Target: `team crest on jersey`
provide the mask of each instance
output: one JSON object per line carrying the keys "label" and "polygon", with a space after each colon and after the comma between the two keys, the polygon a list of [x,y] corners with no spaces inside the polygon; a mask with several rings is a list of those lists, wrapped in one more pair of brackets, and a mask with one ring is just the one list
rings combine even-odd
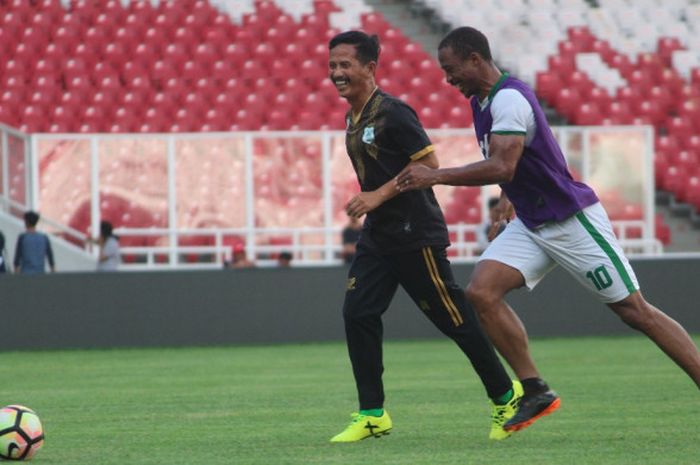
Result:
{"label": "team crest on jersey", "polygon": [[375,138],[374,127],[370,126],[365,128],[362,137],[362,141],[367,144],[371,144],[374,142]]}

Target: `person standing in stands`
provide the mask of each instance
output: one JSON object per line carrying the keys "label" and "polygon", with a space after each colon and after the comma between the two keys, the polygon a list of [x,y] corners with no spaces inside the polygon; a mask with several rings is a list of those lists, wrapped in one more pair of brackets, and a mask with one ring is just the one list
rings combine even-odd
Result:
{"label": "person standing in stands", "polygon": [[118,237],[113,234],[113,227],[111,223],[107,221],[101,221],[100,226],[100,237],[95,241],[99,247],[99,254],[98,258],[97,271],[103,272],[106,271],[117,271],[120,261],[120,254]]}
{"label": "person standing in stands", "polygon": [[33,211],[27,211],[24,215],[25,226],[26,230],[17,239],[14,260],[15,273],[28,274],[41,274],[45,273],[45,261],[48,260],[50,271],[55,273],[55,267],[54,258],[49,238],[46,234],[37,231],[36,226],[40,218],[39,214]]}

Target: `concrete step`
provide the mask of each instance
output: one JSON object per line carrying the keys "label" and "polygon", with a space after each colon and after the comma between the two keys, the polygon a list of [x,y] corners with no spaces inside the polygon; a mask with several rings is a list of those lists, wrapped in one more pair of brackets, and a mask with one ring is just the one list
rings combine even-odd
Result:
{"label": "concrete step", "polygon": [[366,0],[367,4],[373,7],[376,11],[381,12],[390,23],[401,30],[404,34],[422,46],[426,52],[435,57],[437,56],[437,47],[443,35],[442,31],[435,31],[430,22],[429,15],[422,15],[413,7],[414,2],[403,0]]}

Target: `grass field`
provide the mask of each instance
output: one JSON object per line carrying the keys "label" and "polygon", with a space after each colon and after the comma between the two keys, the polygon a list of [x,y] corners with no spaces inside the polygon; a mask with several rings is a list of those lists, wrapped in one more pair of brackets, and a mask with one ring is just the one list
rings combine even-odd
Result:
{"label": "grass field", "polygon": [[481,385],[458,351],[449,341],[390,342],[385,345],[387,408],[394,419],[394,431],[388,436],[352,444],[330,444],[327,439],[345,427],[357,402],[345,346],[341,343],[250,347],[0,353],[0,404],[20,403],[34,408],[43,419],[47,439],[34,464],[84,465],[129,464],[145,465],[288,464],[427,464],[545,464],[689,464],[700,464],[700,411],[697,387],[645,338],[535,339],[531,345],[540,368],[562,397],[561,410],[503,442],[488,441],[489,410]]}

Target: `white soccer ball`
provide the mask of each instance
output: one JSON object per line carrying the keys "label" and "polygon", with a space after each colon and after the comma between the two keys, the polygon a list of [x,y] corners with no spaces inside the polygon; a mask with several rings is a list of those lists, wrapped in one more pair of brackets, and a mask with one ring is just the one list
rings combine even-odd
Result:
{"label": "white soccer ball", "polygon": [[19,405],[10,405],[0,409],[0,458],[10,460],[30,460],[42,446],[44,441],[44,435],[41,422],[37,414],[32,410],[26,407]]}

